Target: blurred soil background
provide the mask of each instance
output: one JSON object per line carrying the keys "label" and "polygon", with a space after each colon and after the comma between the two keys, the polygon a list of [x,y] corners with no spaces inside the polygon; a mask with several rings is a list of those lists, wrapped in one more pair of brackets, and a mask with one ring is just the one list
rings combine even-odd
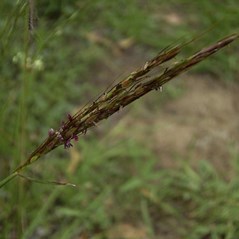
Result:
{"label": "blurred soil background", "polygon": [[[57,186],[49,184],[41,184],[17,179],[0,190],[0,238],[24,238],[39,239],[43,238],[86,239],[162,238],[167,239],[193,238],[204,239],[239,239],[239,175],[239,108],[238,103],[239,81],[239,46],[237,41],[199,65],[165,85],[162,92],[152,92],[90,130],[69,150],[58,148],[25,171],[26,175],[43,180],[71,182],[80,187]],[[216,1],[160,0],[143,1],[137,0],[55,1],[35,0],[34,36],[29,42],[28,19],[28,5],[23,1],[14,2],[2,0],[0,4],[0,29],[1,39],[0,80],[1,84],[0,93],[0,178],[6,177],[46,136],[49,128],[57,129],[68,113],[74,113],[110,86],[142,65],[164,48],[195,37],[195,41],[186,47],[181,57],[191,54],[229,34],[238,32],[239,14],[239,2],[231,0]],[[181,61],[179,56],[174,61]],[[205,34],[200,34],[209,28]]]}

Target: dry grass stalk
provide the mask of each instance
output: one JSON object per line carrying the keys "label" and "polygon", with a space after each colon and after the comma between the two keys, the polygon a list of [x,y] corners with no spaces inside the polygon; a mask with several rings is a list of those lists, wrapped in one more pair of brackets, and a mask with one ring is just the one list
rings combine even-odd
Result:
{"label": "dry grass stalk", "polygon": [[164,72],[153,77],[148,75],[151,70],[167,61],[172,59],[179,54],[184,45],[180,45],[166,49],[161,52],[153,59],[145,63],[143,67],[132,73],[126,78],[102,94],[94,101],[90,104],[87,105],[73,116],[68,115],[68,120],[64,122],[58,131],[50,130],[48,138],[30,155],[26,162],[19,166],[14,172],[17,173],[22,169],[46,154],[57,147],[63,145],[67,148],[72,147],[71,140],[77,140],[79,134],[85,134],[88,129],[95,126],[100,121],[107,118],[124,107],[151,91],[159,89],[164,84],[183,72],[195,65],[229,44],[239,37],[239,34],[234,34],[227,37],[187,58],[177,63],[172,64],[171,67],[166,68]]}

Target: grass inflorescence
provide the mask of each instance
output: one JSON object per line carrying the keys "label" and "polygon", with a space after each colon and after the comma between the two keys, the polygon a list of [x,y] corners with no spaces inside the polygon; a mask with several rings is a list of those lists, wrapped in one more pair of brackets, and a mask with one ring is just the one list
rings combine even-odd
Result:
{"label": "grass inflorescence", "polygon": [[[199,92],[198,101],[206,103],[201,97],[210,98],[210,108],[221,104],[209,94],[216,94],[216,87],[222,88],[223,92],[231,94],[223,83],[236,82],[238,74],[238,44],[233,44],[208,61],[204,59],[238,38],[238,34],[229,36],[206,48],[202,49],[209,42],[213,42],[229,32],[238,32],[238,2],[229,0],[215,6],[215,2],[205,0],[199,1],[124,1],[46,1],[15,1],[1,0],[0,5],[1,18],[0,25],[1,84],[0,105],[0,174],[3,179],[0,183],[0,238],[94,238],[169,238],[238,238],[238,189],[239,156],[237,148],[233,149],[233,140],[224,140],[222,148],[231,152],[227,157],[205,140],[212,153],[209,157],[201,151],[195,159],[190,147],[182,156],[168,139],[162,127],[170,127],[163,117],[159,119],[161,128],[151,122],[158,122],[157,111],[165,107],[174,114],[169,116],[171,121],[179,117],[178,110],[184,118],[183,124],[193,116],[178,105],[182,95],[189,103],[187,109],[196,105],[191,94]],[[204,61],[189,76],[189,96],[183,91],[178,95],[178,89],[188,81],[168,84],[160,101],[154,104],[153,109],[148,107],[143,119],[133,117],[138,104],[141,114],[145,113],[145,101],[137,101],[152,90],[162,91],[163,84],[200,62]],[[94,95],[99,85],[112,78],[109,69],[116,75],[141,61],[146,63],[117,83],[112,83],[104,92],[88,103],[74,115],[68,115],[58,127],[49,130],[47,139],[39,145],[41,139],[47,135],[48,128],[60,120],[65,112],[73,112],[72,107],[81,105],[89,95]],[[200,36],[179,45],[180,40],[164,49],[153,59],[145,62],[144,58],[153,55],[174,39],[179,39],[199,31]],[[94,131],[100,135],[84,135],[88,129],[93,128],[102,120],[110,117],[110,130],[102,134],[100,127]],[[115,126],[112,115],[134,101],[134,109]],[[178,124],[172,135],[176,141],[184,141],[185,125]],[[222,176],[211,157],[219,156],[229,168],[223,166]],[[49,159],[43,160],[35,167],[28,167],[27,176],[21,171],[53,150]],[[223,124],[217,123],[219,133],[212,139],[215,144],[222,137],[226,137]],[[237,112],[235,106],[233,115],[226,114],[225,121],[232,126],[231,131],[237,127],[231,121]],[[191,77],[201,78],[198,82],[206,84],[211,92],[203,91]],[[198,121],[213,120],[213,115],[199,116],[193,112]],[[173,107],[178,107],[176,111],[168,108],[169,96],[174,95]],[[201,130],[200,125],[193,120],[193,129]],[[164,161],[173,163],[173,168],[164,167]],[[121,49],[121,40],[131,44]],[[209,34],[200,33],[211,25]],[[29,147],[36,149],[26,158]],[[197,160],[195,169],[188,160]],[[190,57],[185,57],[196,49],[201,49]],[[77,145],[69,150],[63,150],[73,146],[73,141],[78,141]],[[199,135],[203,134],[208,139],[210,133],[202,131]],[[225,97],[225,104],[229,109],[230,101]],[[215,80],[211,86],[207,75]],[[125,126],[132,125],[132,129],[124,131]],[[61,160],[69,152],[69,160]],[[71,187],[55,187],[50,185],[63,185]],[[7,183],[17,176],[19,180]],[[66,179],[77,184],[64,183]],[[220,114],[225,114],[220,105]],[[31,182],[42,183],[41,187]],[[144,127],[137,128],[142,121]],[[158,131],[160,140],[155,136]],[[55,180],[47,180],[49,176]]]}
{"label": "grass inflorescence", "polygon": [[56,131],[50,128],[48,138],[32,153],[25,163],[19,166],[15,171],[16,173],[57,147],[63,145],[67,148],[72,146],[71,140],[78,140],[78,135],[85,134],[88,129],[94,126],[102,120],[107,118],[124,107],[153,90],[158,90],[166,83],[183,72],[202,61],[208,57],[229,44],[238,38],[239,34],[234,34],[224,38],[213,44],[197,52],[193,55],[185,59],[175,63],[165,69],[161,74],[154,76],[148,76],[148,73],[153,69],[172,59],[179,54],[183,47],[183,45],[179,45],[162,51],[154,58],[146,62],[143,67],[133,72],[127,77],[102,94],[94,101],[83,108],[73,116],[69,115],[67,121],[63,121],[61,127]]}

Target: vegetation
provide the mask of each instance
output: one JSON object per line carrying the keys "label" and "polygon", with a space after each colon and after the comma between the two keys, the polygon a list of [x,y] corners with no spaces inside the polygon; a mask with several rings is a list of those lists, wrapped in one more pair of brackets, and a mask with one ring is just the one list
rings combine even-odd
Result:
{"label": "vegetation", "polygon": [[[158,238],[159,234],[165,238],[237,238],[239,234],[238,219],[238,165],[239,155],[237,151],[231,154],[229,178],[220,174],[211,163],[202,160],[195,169],[183,159],[177,168],[158,168],[160,156],[134,139],[113,138],[113,126],[101,133],[95,131],[81,138],[69,152],[61,147],[55,150],[23,173],[26,180],[13,180],[0,189],[0,236],[4,238],[127,238],[127,233],[131,233],[131,238]],[[4,0],[0,4],[1,15],[3,19],[0,23],[0,64],[1,99],[0,114],[0,156],[1,164],[0,173],[1,179],[5,178],[19,165],[25,161],[32,149],[36,148],[47,135],[49,128],[57,128],[64,115],[73,114],[78,106],[86,103],[93,96],[100,93],[96,86],[100,61],[113,70],[112,55],[116,62],[120,56],[118,52],[137,47],[146,53],[143,60],[139,59],[141,63],[172,42],[178,43],[183,42],[180,38],[186,35],[188,42],[192,37],[191,31],[201,32],[212,26],[211,30],[200,39],[201,45],[195,49],[195,45],[188,43],[184,54],[195,51],[227,35],[238,31],[237,20],[239,5],[236,1],[227,1],[223,4],[217,4],[216,14],[214,3],[205,0],[194,3],[190,1],[151,1],[147,4],[137,1],[83,1],[40,1],[36,3],[37,13],[29,20],[29,7],[26,1],[11,2]],[[195,73],[207,73],[225,82],[233,82],[238,74],[237,63],[237,55],[232,53],[238,50],[238,44],[233,44],[218,55],[196,68]],[[31,180],[47,183],[43,185],[31,182]],[[117,235],[117,228],[126,234]],[[103,83],[97,83],[104,91]],[[54,184],[62,184],[66,186],[58,187]],[[129,69],[119,69],[123,72]],[[119,39],[127,40],[122,43]]]}

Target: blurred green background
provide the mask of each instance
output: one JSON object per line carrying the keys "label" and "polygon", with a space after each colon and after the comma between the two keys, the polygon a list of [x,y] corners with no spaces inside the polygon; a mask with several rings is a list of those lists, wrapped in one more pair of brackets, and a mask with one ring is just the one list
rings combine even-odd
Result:
{"label": "blurred green background", "polygon": [[[145,238],[239,239],[239,127],[238,86],[239,72],[238,65],[239,46],[237,41],[165,86],[163,92],[152,92],[91,130],[69,150],[58,148],[25,170],[24,174],[37,179],[73,183],[79,187],[59,186],[49,184],[40,184],[18,178],[0,189],[0,238],[104,239]],[[182,57],[193,53],[225,36],[239,31],[239,2],[235,0],[212,1],[204,0],[199,1],[119,0],[72,1],[60,0],[35,0],[34,25],[34,34],[31,38],[28,28],[29,5],[26,1],[13,1],[1,0],[0,7],[0,179],[4,178],[11,172],[45,139],[49,128],[57,128],[68,113],[75,112],[100,93],[115,80],[118,81],[169,45],[193,38],[200,38],[185,49]],[[201,37],[201,32],[211,29]]]}

